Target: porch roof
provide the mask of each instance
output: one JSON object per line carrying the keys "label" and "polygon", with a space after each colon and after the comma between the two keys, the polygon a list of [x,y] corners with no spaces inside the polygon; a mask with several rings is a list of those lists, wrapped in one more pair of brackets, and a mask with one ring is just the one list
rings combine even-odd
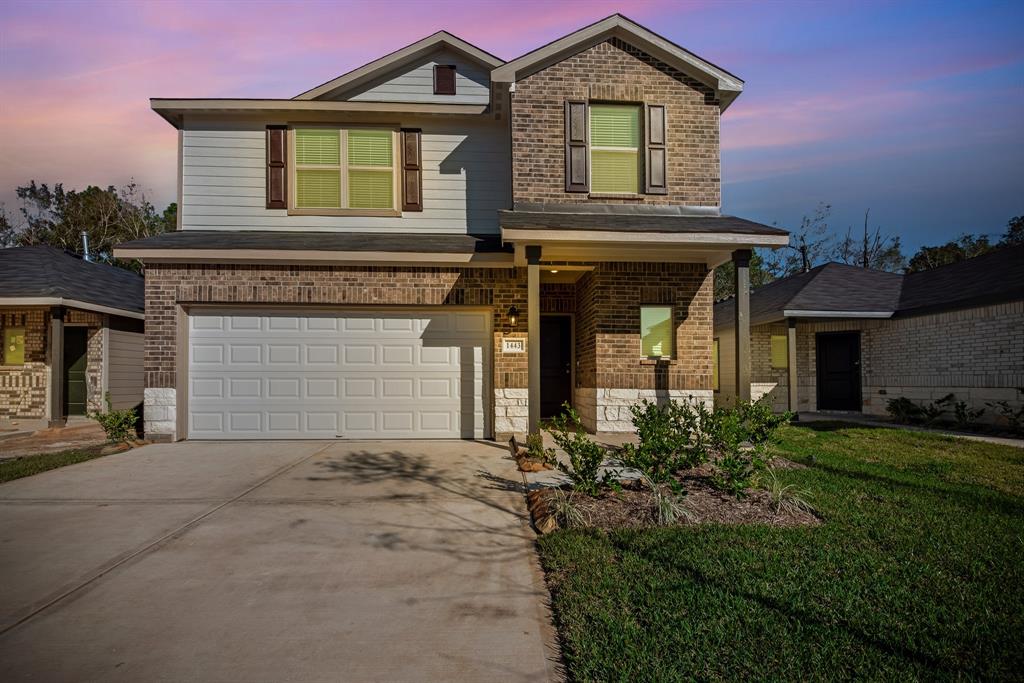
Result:
{"label": "porch roof", "polygon": [[263,261],[336,262],[365,262],[375,264],[394,262],[445,262],[475,264],[511,265],[511,249],[503,246],[498,235],[305,231],[265,231],[183,230],[119,244],[115,249],[115,256],[152,261],[258,262]]}

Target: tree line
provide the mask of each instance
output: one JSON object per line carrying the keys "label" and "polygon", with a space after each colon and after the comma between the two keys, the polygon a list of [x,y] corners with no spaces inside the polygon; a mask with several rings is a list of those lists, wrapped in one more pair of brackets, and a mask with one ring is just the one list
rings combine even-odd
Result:
{"label": "tree line", "polygon": [[[1024,216],[1015,216],[1008,221],[1005,233],[995,242],[988,235],[965,233],[944,244],[921,247],[907,259],[903,251],[899,235],[887,233],[880,226],[870,227],[870,210],[866,211],[862,230],[848,228],[845,234],[838,233],[829,226],[832,206],[822,203],[809,215],[803,217],[799,228],[791,232],[789,245],[777,250],[755,249],[750,264],[751,287],[756,288],[781,278],[807,271],[824,263],[833,262],[896,273],[913,273],[969,259],[1003,246],[1024,244]],[[715,269],[714,295],[717,300],[734,295],[734,265],[727,263]]]}
{"label": "tree line", "polygon": [[82,190],[65,190],[62,183],[50,185],[32,180],[27,185],[16,187],[16,195],[21,203],[19,210],[13,214],[0,204],[0,247],[25,246],[43,244],[83,254],[82,232],[88,236],[90,258],[138,271],[142,267],[138,262],[114,260],[113,249],[116,244],[175,230],[178,206],[173,202],[160,213],[134,181],[120,188],[109,186],[105,189],[91,185]]}

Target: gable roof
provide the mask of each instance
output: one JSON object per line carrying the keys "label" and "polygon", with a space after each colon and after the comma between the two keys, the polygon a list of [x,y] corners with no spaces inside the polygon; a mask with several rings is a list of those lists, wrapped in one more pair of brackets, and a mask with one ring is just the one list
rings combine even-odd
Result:
{"label": "gable roof", "polygon": [[[751,324],[756,325],[791,318],[892,318],[1000,303],[1024,298],[1024,246],[1002,248],[969,260],[909,275],[890,273],[837,263],[828,263],[806,272],[777,280],[755,290],[750,296]],[[714,304],[714,328],[732,327],[735,322],[734,301],[732,297]]]}
{"label": "gable roof", "polygon": [[453,50],[491,70],[505,63],[503,60],[447,32],[442,30],[335,78],[294,97],[295,100],[314,100],[337,94],[338,92],[354,88],[444,47]]}
{"label": "gable roof", "polygon": [[144,310],[144,279],[136,273],[110,265],[86,261],[74,254],[46,245],[30,246],[0,249],[0,305],[27,301],[40,305],[65,305],[140,318]]}
{"label": "gable roof", "polygon": [[616,37],[696,79],[715,90],[723,112],[742,91],[744,82],[736,76],[620,14],[614,14],[525,54],[494,69],[491,75],[493,82],[513,83],[528,75],[612,37]]}

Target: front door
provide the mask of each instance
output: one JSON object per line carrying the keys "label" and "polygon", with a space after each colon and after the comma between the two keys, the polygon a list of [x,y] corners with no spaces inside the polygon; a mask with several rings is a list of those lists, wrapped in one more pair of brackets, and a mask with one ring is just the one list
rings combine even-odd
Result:
{"label": "front door", "polygon": [[87,380],[86,376],[87,362],[87,337],[88,329],[83,327],[65,327],[64,334],[64,355],[63,362],[65,383],[64,392],[64,407],[65,415],[85,415],[87,410]]}
{"label": "front door", "polygon": [[540,365],[541,385],[541,417],[545,418],[559,415],[563,403],[571,402],[572,396],[572,317],[562,315],[546,315],[541,317],[540,335],[541,339],[541,361]]}
{"label": "front door", "polygon": [[860,372],[860,332],[843,332],[841,333],[820,333],[816,334],[817,362],[817,389],[819,410],[835,410],[860,411],[862,406]]}

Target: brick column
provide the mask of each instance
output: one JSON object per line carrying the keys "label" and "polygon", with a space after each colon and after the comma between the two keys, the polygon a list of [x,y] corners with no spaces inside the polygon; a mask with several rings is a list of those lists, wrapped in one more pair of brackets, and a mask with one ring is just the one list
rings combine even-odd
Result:
{"label": "brick column", "polygon": [[527,268],[527,314],[528,336],[527,346],[528,354],[528,432],[532,434],[540,432],[540,268],[541,246],[526,246]]}
{"label": "brick column", "polygon": [[64,411],[64,307],[57,306],[50,309],[50,337],[49,352],[50,374],[50,392],[49,427],[60,427],[65,425],[66,421]]}
{"label": "brick column", "polygon": [[751,374],[750,307],[749,296],[750,284],[749,267],[751,256],[751,250],[737,250],[733,252],[732,258],[735,268],[735,333],[737,400],[749,402],[751,398]]}

